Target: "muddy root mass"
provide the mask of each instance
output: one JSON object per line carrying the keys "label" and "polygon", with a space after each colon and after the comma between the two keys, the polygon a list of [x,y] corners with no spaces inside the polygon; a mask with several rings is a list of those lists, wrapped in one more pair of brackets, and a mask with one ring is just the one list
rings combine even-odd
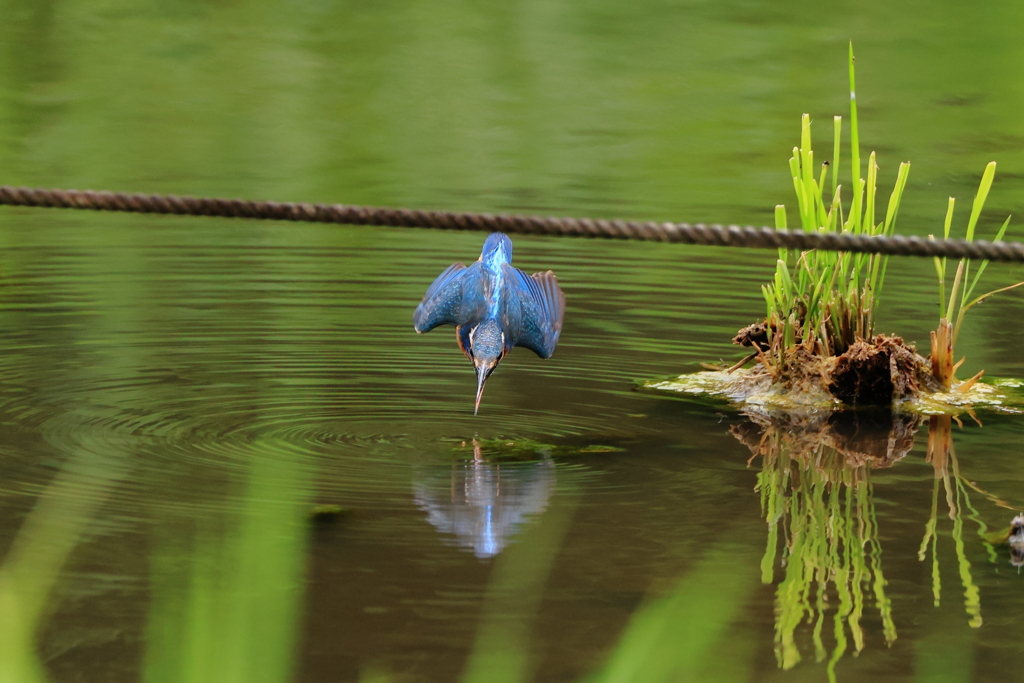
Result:
{"label": "muddy root mass", "polygon": [[751,383],[764,382],[766,374],[770,375],[773,388],[788,394],[826,394],[849,406],[890,406],[893,402],[914,398],[923,391],[934,392],[940,389],[932,375],[930,362],[916,353],[916,349],[897,336],[878,335],[868,340],[858,340],[839,356],[820,356],[800,345],[788,350],[782,364],[772,364],[762,345],[768,343],[768,333],[763,322],[740,330],[733,342],[760,351],[761,367],[747,375]]}
{"label": "muddy root mass", "polygon": [[844,353],[836,359],[828,387],[829,392],[840,401],[852,405],[867,405],[886,406],[897,400],[912,398],[918,394],[922,381],[922,369],[928,362],[919,355],[899,337],[879,335],[868,341],[858,340]]}

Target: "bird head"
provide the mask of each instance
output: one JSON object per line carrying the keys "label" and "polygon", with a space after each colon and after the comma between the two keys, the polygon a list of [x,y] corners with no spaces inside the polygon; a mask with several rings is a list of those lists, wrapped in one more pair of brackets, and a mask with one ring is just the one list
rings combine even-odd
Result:
{"label": "bird head", "polygon": [[501,263],[511,263],[513,248],[511,240],[504,233],[498,232],[493,232],[486,239],[482,249],[481,255],[479,260],[489,264],[493,267],[497,267]]}
{"label": "bird head", "polygon": [[474,327],[469,333],[470,349],[470,355],[477,373],[478,385],[474,414],[477,414],[484,389],[485,382],[505,354],[505,336],[497,322],[493,320],[488,320]]}

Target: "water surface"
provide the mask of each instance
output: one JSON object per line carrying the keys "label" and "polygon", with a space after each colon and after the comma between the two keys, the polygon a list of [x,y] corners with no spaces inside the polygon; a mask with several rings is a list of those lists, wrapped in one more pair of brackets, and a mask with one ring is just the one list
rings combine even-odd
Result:
{"label": "water surface", "polygon": [[[980,415],[983,425],[917,425],[893,459],[839,468],[833,451],[799,450],[797,432],[755,429],[732,411],[635,392],[632,383],[739,356],[727,340],[764,311],[759,287],[773,272],[771,252],[516,237],[516,263],[529,271],[554,269],[568,297],[566,323],[557,353],[546,362],[516,350],[490,379],[479,416],[472,416],[474,375],[447,328],[418,336],[410,313],[433,277],[452,261],[475,259],[483,234],[4,209],[0,214],[0,507],[0,668],[18,681],[351,681],[814,680],[970,681],[1013,675],[1022,658],[1022,581],[1008,549],[983,542],[1024,507],[1020,417]],[[948,193],[967,200],[986,161],[1001,164],[982,229],[989,230],[1023,202],[1017,7],[1005,2],[974,8],[968,21],[953,4],[861,3],[822,17],[819,6],[746,3],[356,3],[176,3],[8,2],[1,27],[0,154],[3,183],[476,210],[764,223],[792,191],[785,164],[804,110],[825,124],[844,109],[846,40],[857,41],[864,140],[881,154],[885,184],[903,158],[914,161],[903,226],[917,235],[937,231]],[[1024,375],[1017,332],[1022,299],[1014,293],[980,307],[964,329],[964,374]],[[931,264],[898,258],[891,262],[879,327],[922,343],[936,320]],[[1019,267],[992,266],[993,287],[1021,276]]]}

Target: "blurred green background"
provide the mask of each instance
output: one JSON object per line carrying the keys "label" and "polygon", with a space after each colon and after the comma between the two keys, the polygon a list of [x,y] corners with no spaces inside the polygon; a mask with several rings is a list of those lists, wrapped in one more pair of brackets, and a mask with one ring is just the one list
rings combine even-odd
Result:
{"label": "blurred green background", "polygon": [[[0,682],[75,681],[799,681],[810,680],[963,681],[1012,676],[1024,655],[1017,570],[978,534],[1004,527],[1024,501],[1018,417],[989,416],[954,433],[958,471],[941,470],[929,457],[923,429],[902,461],[866,474],[812,468],[805,452],[762,462],[728,432],[743,420],[723,410],[634,393],[632,382],[739,355],[727,341],[764,312],[759,287],[774,267],[769,252],[517,237],[517,266],[557,272],[569,301],[559,352],[547,362],[517,351],[490,380],[479,419],[472,417],[472,371],[447,331],[413,335],[410,314],[428,284],[449,262],[475,259],[483,235],[0,208]],[[1018,44],[1024,6],[1009,2],[849,2],[491,1],[0,0],[0,184],[469,210],[771,225],[774,205],[792,202],[787,163],[804,111],[813,115],[818,151],[831,150],[832,115],[848,115],[846,45],[856,45],[862,149],[878,151],[885,197],[901,160],[913,162],[899,230],[922,235],[939,231],[949,194],[958,197],[960,227],[986,162],[1000,164],[980,229],[983,237],[1024,204],[1024,47]],[[1019,331],[1024,305],[1017,291],[973,310],[958,347],[968,358],[961,374],[1024,375]],[[929,261],[892,260],[878,327],[923,342],[936,321],[936,289]],[[1024,268],[996,265],[985,273],[992,286],[1024,279]],[[317,518],[318,504],[343,508],[336,518]]]}

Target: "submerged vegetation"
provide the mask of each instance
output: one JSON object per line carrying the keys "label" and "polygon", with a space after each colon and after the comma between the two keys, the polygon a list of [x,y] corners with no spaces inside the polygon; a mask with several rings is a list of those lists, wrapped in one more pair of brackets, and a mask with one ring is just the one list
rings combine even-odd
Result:
{"label": "submerged vegetation", "polygon": [[[732,341],[752,351],[735,365],[666,382],[645,383],[650,389],[722,395],[742,403],[796,405],[814,408],[867,405],[889,406],[927,398],[927,413],[945,407],[954,412],[971,403],[1005,405],[1000,391],[977,384],[984,371],[961,383],[954,377],[963,360],[955,363],[954,348],[966,312],[991,295],[1023,285],[1024,281],[972,298],[988,263],[983,261],[973,270],[969,259],[960,260],[946,296],[946,259],[935,259],[942,315],[936,330],[931,333],[930,358],[925,358],[899,337],[876,334],[875,320],[889,258],[884,255],[811,250],[798,252],[780,248],[773,280],[761,288],[767,305],[765,319],[740,330]],[[796,196],[800,230],[811,232],[882,236],[893,236],[911,164],[901,163],[884,209],[879,198],[876,152],[868,155],[865,175],[860,154],[853,48],[849,54],[850,104],[850,190],[840,185],[842,116],[833,117],[833,159],[816,166],[809,113],[802,116],[800,143],[788,162]],[[985,168],[964,237],[973,241],[981,212],[994,179],[995,161]],[[776,228],[788,229],[786,207],[780,204],[775,208]],[[944,238],[950,236],[955,201],[950,197],[944,227]],[[1008,217],[993,239],[1000,242],[1010,224]]]}

